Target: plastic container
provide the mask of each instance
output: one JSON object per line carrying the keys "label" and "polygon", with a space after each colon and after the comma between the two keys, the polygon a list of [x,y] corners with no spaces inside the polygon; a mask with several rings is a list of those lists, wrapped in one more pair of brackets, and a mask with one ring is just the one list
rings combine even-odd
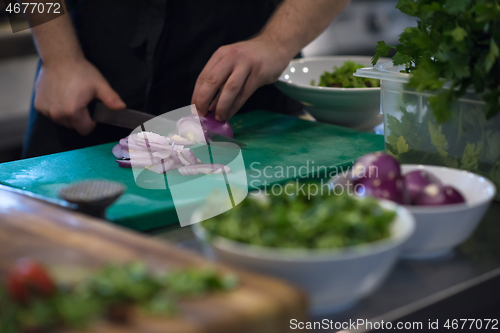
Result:
{"label": "plastic container", "polygon": [[[471,91],[458,101],[454,114],[451,120],[443,124],[437,123],[429,103],[429,97],[436,94],[427,92],[417,92],[406,87],[411,74],[401,73],[405,66],[393,66],[392,61],[372,67],[360,69],[353,75],[357,76],[381,79],[381,111],[384,115],[384,125],[385,147],[387,152],[397,157],[402,164],[418,164],[439,165],[471,171],[490,179],[498,188],[500,184],[500,116],[497,115],[490,119],[486,119],[485,104],[478,95]],[[500,199],[498,192],[495,200]]]}

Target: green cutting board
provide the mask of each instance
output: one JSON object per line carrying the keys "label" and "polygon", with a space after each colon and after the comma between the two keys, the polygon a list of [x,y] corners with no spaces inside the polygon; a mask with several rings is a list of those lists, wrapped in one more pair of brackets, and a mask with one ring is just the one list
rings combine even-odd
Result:
{"label": "green cutting board", "polygon": [[[279,114],[258,110],[235,116],[232,121],[235,137],[248,144],[242,151],[249,190],[284,182],[297,178],[324,178],[325,174],[348,168],[354,160],[365,154],[384,149],[384,140],[382,136],[327,124],[307,121]],[[137,230],[144,231],[179,223],[169,187],[165,190],[152,190],[139,187],[136,183],[131,169],[119,168],[111,151],[116,142],[67,152],[0,164],[0,183],[12,187],[25,190],[44,197],[57,198],[58,190],[71,183],[92,179],[105,179],[122,183],[128,188],[121,198],[107,210],[107,218],[113,222]],[[192,197],[194,201],[203,200],[194,193]],[[204,175],[203,177],[218,176],[222,175]]]}

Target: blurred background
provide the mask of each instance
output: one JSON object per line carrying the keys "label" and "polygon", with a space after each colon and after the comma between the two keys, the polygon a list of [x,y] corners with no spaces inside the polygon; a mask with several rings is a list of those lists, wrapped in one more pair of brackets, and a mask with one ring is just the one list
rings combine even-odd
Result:
{"label": "blurred background", "polygon": [[[0,2],[0,163],[20,158],[24,134],[27,122],[32,92],[34,76],[38,59],[31,37],[30,30],[13,33],[9,23],[3,2]],[[306,57],[328,55],[373,55],[377,41],[383,40],[391,44],[396,44],[399,33],[406,27],[415,25],[414,19],[407,16],[395,9],[397,0],[353,0],[340,17],[321,35],[304,49],[302,54]],[[14,20],[19,20],[18,24],[22,24],[23,17],[19,16]]]}

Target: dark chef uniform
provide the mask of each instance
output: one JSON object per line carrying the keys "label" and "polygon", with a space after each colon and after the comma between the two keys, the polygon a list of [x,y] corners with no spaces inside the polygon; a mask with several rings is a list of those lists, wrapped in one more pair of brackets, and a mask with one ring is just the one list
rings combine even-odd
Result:
{"label": "dark chef uniform", "polygon": [[[113,88],[130,108],[154,114],[161,114],[190,104],[196,79],[214,52],[221,46],[249,39],[260,31],[279,4],[279,0],[108,0],[84,0],[70,11],[79,40],[86,58],[98,68]],[[118,140],[129,134],[129,130],[101,124],[88,136],[81,136],[75,131],[56,124],[35,110],[32,104],[27,137],[23,153],[25,158],[69,150]],[[293,114],[300,112],[301,106],[283,95],[272,84],[257,90],[239,112],[243,112],[259,108],[277,112]]]}

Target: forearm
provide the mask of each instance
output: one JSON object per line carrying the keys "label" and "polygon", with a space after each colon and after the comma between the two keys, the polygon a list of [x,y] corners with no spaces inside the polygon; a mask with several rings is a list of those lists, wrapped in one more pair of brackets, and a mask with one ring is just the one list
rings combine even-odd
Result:
{"label": "forearm", "polygon": [[281,49],[290,58],[296,55],[304,47],[317,37],[342,11],[351,0],[285,0],[265,26],[259,35],[259,38],[270,39],[273,45]]}
{"label": "forearm", "polygon": [[32,28],[35,43],[39,54],[43,62],[46,64],[66,62],[73,62],[85,59],[79,43],[71,20],[68,13],[48,22]]}

